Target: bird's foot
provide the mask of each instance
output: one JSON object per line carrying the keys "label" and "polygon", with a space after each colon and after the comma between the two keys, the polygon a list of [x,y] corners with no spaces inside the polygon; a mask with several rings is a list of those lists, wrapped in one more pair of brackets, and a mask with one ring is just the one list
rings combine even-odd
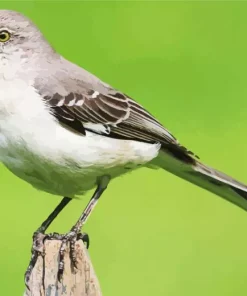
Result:
{"label": "bird's foot", "polygon": [[73,267],[76,268],[76,263],[77,263],[75,251],[75,245],[76,241],[81,240],[86,244],[87,250],[89,247],[89,238],[88,234],[84,233],[77,232],[77,229],[73,229],[66,234],[60,234],[56,233],[46,234],[37,231],[33,235],[33,243],[31,253],[32,253],[28,268],[25,273],[25,286],[29,289],[28,285],[32,271],[36,263],[39,255],[44,257],[45,251],[44,244],[45,240],[60,240],[62,241],[59,252],[58,280],[61,281],[63,275],[64,267],[64,256],[67,244],[70,243],[70,257]]}
{"label": "bird's foot", "polygon": [[28,285],[32,271],[37,261],[39,255],[40,256],[44,256],[45,253],[44,248],[44,242],[46,238],[46,234],[36,231],[33,235],[33,242],[31,252],[31,257],[28,268],[27,269],[25,273],[25,284],[28,289],[29,289],[29,287]]}
{"label": "bird's foot", "polygon": [[86,244],[87,250],[89,247],[89,238],[88,234],[78,232],[76,228],[72,228],[71,231],[65,234],[59,234],[55,233],[47,235],[47,239],[54,240],[61,240],[61,244],[59,252],[58,275],[57,273],[58,282],[59,281],[61,282],[63,276],[64,268],[64,257],[66,249],[68,242],[70,245],[70,258],[72,265],[73,268],[77,268],[77,260],[76,256],[75,245],[76,241],[81,240]]}

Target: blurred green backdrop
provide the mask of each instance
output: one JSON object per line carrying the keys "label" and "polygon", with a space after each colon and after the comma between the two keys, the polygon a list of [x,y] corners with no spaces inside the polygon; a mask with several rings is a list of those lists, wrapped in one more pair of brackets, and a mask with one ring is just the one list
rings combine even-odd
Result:
{"label": "blurred green backdrop", "polygon": [[[246,155],[247,107],[247,44],[246,40],[247,26],[247,2],[91,2],[77,1],[7,2],[1,1],[0,8],[18,10],[34,20],[48,39],[62,55],[97,75],[107,82],[125,92],[143,104],[169,128],[183,144],[199,155],[205,162],[247,183],[247,159]],[[247,213],[209,193],[165,172],[142,169],[113,181],[84,229],[91,235],[90,254],[100,280],[104,295],[109,296],[140,295],[144,296],[155,295],[184,296],[205,295],[246,295],[247,257]],[[23,274],[29,259],[32,233],[61,199],[38,191],[15,177],[1,166],[0,242],[0,263],[1,295],[23,295]],[[66,232],[79,215],[92,192],[82,201],[73,201],[52,226],[50,231]]]}

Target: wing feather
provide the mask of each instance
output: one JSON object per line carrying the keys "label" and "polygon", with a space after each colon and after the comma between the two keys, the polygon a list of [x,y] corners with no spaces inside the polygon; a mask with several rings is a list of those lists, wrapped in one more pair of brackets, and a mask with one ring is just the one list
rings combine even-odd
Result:
{"label": "wing feather", "polygon": [[37,90],[44,99],[54,115],[61,123],[78,133],[85,135],[87,130],[107,136],[119,139],[132,140],[150,143],[161,143],[163,147],[181,159],[192,162],[194,162],[193,153],[180,145],[176,138],[150,113],[134,100],[125,94],[111,88],[105,89],[101,93],[97,88],[93,89],[85,86],[85,83],[75,85],[75,90],[72,91],[74,81],[73,80],[71,89],[66,89],[67,93],[61,92],[57,91],[53,93],[47,91],[43,94],[40,87],[36,87]]}

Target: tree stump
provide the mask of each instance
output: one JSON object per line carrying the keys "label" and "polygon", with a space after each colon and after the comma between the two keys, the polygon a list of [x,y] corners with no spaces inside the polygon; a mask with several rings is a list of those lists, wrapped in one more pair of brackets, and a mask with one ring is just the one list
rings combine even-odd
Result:
{"label": "tree stump", "polygon": [[33,270],[30,278],[29,285],[30,290],[26,289],[24,296],[98,296],[102,296],[98,280],[95,273],[86,247],[81,240],[77,241],[75,245],[77,262],[77,269],[73,270],[69,254],[69,246],[67,246],[64,258],[65,262],[63,278],[61,282],[58,282],[57,277],[58,267],[59,249],[61,245],[61,241],[57,240],[45,240],[45,253],[44,257],[40,256],[39,257]]}

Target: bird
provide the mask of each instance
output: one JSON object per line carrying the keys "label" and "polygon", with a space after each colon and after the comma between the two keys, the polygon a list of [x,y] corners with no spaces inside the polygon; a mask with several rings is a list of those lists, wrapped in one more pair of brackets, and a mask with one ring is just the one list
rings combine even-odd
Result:
{"label": "bird", "polygon": [[[31,185],[36,189],[54,195],[60,195],[62,200],[50,215],[34,233],[31,260],[25,275],[25,282],[28,283],[31,273],[41,249],[43,239],[55,237],[62,240],[58,276],[61,281],[64,267],[63,258],[65,247],[69,242],[73,252],[75,240],[81,238],[89,244],[89,237],[80,232],[100,197],[113,179],[143,167],[154,169],[161,168],[230,202],[246,211],[247,207],[247,186],[227,175],[201,162],[198,156],[183,146],[161,122],[140,104],[127,94],[113,87],[85,69],[71,62],[56,51],[32,20],[19,12],[10,10],[0,10],[0,160],[5,167],[15,175]],[[90,189],[96,190],[75,225],[65,234],[45,234],[47,228],[72,199],[81,198]],[[75,265],[77,260],[72,253],[72,258]]]}

